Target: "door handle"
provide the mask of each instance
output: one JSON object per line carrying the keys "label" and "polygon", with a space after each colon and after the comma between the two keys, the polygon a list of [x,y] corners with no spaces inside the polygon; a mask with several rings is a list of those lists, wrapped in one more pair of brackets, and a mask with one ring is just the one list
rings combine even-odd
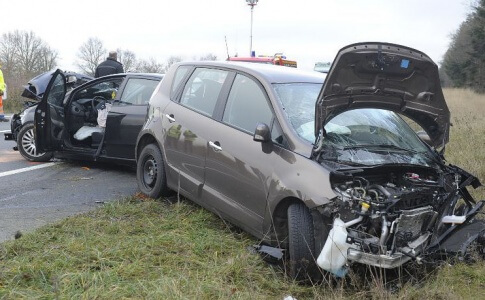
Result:
{"label": "door handle", "polygon": [[171,123],[175,122],[175,119],[173,114],[167,114],[165,115],[166,117],[169,121]]}
{"label": "door handle", "polygon": [[209,141],[209,145],[213,150],[217,152],[222,151],[222,147],[220,146],[219,142],[216,141],[216,142]]}

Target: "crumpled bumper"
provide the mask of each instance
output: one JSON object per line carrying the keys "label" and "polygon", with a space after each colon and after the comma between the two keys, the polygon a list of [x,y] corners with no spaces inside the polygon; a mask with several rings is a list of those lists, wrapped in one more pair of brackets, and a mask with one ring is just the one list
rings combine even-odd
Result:
{"label": "crumpled bumper", "polygon": [[428,243],[431,234],[427,234],[422,236],[417,239],[409,244],[409,246],[401,248],[399,251],[392,254],[375,254],[364,252],[358,249],[349,248],[347,254],[347,258],[348,260],[372,266],[389,269],[398,267],[410,260],[413,259],[419,260],[420,259],[418,255],[424,251],[425,247]]}

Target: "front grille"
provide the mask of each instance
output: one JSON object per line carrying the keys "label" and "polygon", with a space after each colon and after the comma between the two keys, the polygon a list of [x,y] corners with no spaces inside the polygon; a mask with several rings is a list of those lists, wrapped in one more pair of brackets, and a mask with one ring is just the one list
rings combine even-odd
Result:
{"label": "front grille", "polygon": [[397,220],[397,225],[395,237],[395,246],[400,247],[407,246],[408,243],[414,240],[427,232],[437,213],[434,211],[432,206],[425,206],[427,207],[416,208],[418,209],[406,210],[402,211],[401,215]]}

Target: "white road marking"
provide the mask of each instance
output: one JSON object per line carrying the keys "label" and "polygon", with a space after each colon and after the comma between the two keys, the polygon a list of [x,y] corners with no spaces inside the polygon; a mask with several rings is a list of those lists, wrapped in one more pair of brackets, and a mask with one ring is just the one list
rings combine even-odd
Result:
{"label": "white road marking", "polygon": [[38,169],[54,166],[53,165],[57,164],[57,162],[49,162],[51,163],[47,163],[33,166],[19,169],[8,171],[0,173],[0,177],[2,177],[16,174],[25,172],[32,171]]}
{"label": "white road marking", "polygon": [[0,130],[0,133],[9,133],[12,131],[10,130]]}

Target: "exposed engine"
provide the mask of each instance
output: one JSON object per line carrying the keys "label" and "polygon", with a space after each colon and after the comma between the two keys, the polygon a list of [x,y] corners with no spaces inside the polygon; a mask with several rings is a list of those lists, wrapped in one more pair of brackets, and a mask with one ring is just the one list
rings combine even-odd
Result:
{"label": "exposed engine", "polygon": [[[461,216],[455,216],[453,210],[462,179],[460,175],[452,172],[445,172],[439,173],[428,168],[411,169],[403,168],[383,170],[369,170],[358,172],[354,174],[337,175],[333,177],[333,187],[338,199],[333,205],[332,215],[334,219],[332,228],[317,262],[322,268],[335,274],[343,276],[342,269],[344,263],[348,260],[385,268],[394,268],[411,259],[420,259],[419,256],[433,239],[433,234],[441,230],[443,223],[463,223],[465,219]],[[447,219],[443,219],[443,215],[448,215]],[[451,211],[447,208],[452,206]]]}

